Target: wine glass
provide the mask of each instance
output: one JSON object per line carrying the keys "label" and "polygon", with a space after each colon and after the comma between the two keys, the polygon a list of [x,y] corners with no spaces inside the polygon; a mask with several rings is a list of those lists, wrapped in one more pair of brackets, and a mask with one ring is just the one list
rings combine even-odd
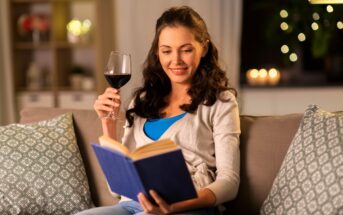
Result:
{"label": "wine glass", "polygon": [[[112,51],[110,54],[107,65],[105,69],[104,74],[105,78],[110,85],[114,88],[119,90],[122,86],[123,86],[130,80],[131,76],[131,58],[129,54],[124,53],[116,51]],[[112,111],[106,116],[104,117],[114,120],[118,118],[117,114]]]}

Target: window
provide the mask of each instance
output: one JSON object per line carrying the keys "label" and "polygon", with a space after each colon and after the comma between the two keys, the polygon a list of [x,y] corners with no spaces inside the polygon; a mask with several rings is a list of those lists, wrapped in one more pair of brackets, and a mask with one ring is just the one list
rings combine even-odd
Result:
{"label": "window", "polygon": [[243,17],[243,24],[241,52],[241,72],[240,81],[242,86],[246,86],[247,82],[246,73],[248,69],[277,68],[281,73],[281,81],[278,85],[285,86],[314,86],[339,85],[343,83],[343,5],[312,5],[306,0],[298,0],[294,1],[288,0],[281,1],[269,0],[253,1],[255,0],[244,0]]}

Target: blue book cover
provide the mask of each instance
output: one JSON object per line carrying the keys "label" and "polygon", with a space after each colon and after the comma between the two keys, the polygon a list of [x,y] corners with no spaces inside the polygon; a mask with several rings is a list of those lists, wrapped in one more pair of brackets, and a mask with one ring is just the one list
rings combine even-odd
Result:
{"label": "blue book cover", "polygon": [[152,199],[148,192],[152,188],[169,204],[197,197],[196,191],[195,189],[185,162],[181,149],[178,149],[152,156],[133,160],[128,156],[107,147],[101,146],[97,144],[91,144],[96,154],[97,158],[112,191],[116,193],[138,201],[137,196],[139,192],[143,192],[152,202]]}

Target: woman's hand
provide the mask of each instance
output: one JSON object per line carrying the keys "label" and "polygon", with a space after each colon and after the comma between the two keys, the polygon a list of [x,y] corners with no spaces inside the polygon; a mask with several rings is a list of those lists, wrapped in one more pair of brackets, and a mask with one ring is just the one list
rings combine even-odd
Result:
{"label": "woman's hand", "polygon": [[103,134],[110,137],[114,139],[116,139],[116,125],[113,120],[109,120],[105,118],[109,113],[113,111],[115,115],[118,115],[119,110],[121,102],[120,96],[119,94],[119,90],[112,88],[107,88],[103,94],[99,95],[93,106],[99,118],[101,117]]}
{"label": "woman's hand", "polygon": [[157,206],[150,202],[146,196],[142,193],[139,193],[138,195],[138,199],[141,205],[146,213],[159,214],[170,214],[174,211],[172,211],[172,206],[166,203],[154,190],[150,190],[149,192],[150,194],[153,198],[157,205]]}
{"label": "woman's hand", "polygon": [[99,118],[103,118],[107,116],[110,112],[114,112],[114,114],[118,114],[119,109],[121,102],[120,96],[119,94],[119,90],[112,88],[108,87],[103,94],[99,95],[93,106]]}
{"label": "woman's hand", "polygon": [[150,202],[147,198],[143,193],[139,193],[138,195],[138,199],[145,212],[149,213],[158,214],[168,214],[175,213],[201,208],[213,207],[215,206],[216,198],[215,194],[209,189],[205,188],[199,191],[198,192],[198,197],[196,198],[183,201],[174,203],[169,205],[154,191],[153,190],[149,191],[150,194],[154,200],[157,204],[157,206]]}

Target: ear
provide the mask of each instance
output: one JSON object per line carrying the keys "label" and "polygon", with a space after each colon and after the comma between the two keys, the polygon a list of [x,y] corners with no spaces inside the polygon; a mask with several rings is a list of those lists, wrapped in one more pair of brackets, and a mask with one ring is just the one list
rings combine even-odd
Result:
{"label": "ear", "polygon": [[209,45],[209,40],[207,40],[204,45],[203,47],[204,49],[203,50],[202,57],[205,57],[208,51]]}

